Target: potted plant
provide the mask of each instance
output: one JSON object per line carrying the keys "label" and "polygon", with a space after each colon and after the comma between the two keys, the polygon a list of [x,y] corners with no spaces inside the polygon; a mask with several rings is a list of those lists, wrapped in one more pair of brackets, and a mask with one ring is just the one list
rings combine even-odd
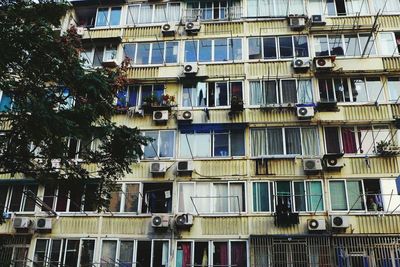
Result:
{"label": "potted plant", "polygon": [[231,101],[231,110],[234,111],[243,111],[243,100],[237,96],[232,96]]}
{"label": "potted plant", "polygon": [[399,155],[400,153],[400,148],[389,141],[386,141],[382,140],[376,144],[376,153],[377,153],[383,156],[392,156]]}

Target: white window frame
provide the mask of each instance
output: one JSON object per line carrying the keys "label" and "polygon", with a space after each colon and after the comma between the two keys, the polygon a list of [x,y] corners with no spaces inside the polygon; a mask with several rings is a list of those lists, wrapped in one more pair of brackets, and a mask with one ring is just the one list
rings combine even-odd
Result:
{"label": "white window frame", "polygon": [[[154,24],[159,25],[170,22],[174,22],[176,21],[171,21],[169,17],[167,15],[166,20],[167,21],[161,22],[155,22],[155,7],[158,5],[165,5],[166,14],[168,15],[169,13],[169,9],[172,4],[180,4],[179,19],[182,15],[182,4],[179,2],[167,2],[169,3],[162,2],[158,2],[156,3],[139,3],[131,4],[127,6],[127,16],[125,21],[125,25],[127,26],[134,25],[145,25]],[[147,6],[151,6],[151,14],[152,12],[151,22],[142,22],[140,21],[142,8],[143,5]],[[130,13],[129,8],[134,6],[138,7],[138,21],[133,24],[128,23],[129,11]]]}
{"label": "white window frame", "polygon": [[4,186],[8,186],[7,194],[5,199],[4,212],[9,213],[27,214],[31,214],[36,212],[38,208],[36,204],[34,206],[34,210],[32,211],[24,211],[27,199],[27,197],[23,192],[28,189],[29,186],[37,186],[37,195],[40,189],[38,184],[36,184],[24,185],[22,190],[21,201],[19,205],[19,207],[17,211],[10,211],[9,208],[10,210],[11,201],[15,192],[14,187],[16,185],[10,184],[10,185],[6,185]]}
{"label": "white window frame", "polygon": [[[119,51],[118,45],[109,45],[99,46],[100,50],[102,47],[103,51],[101,60],[100,58],[98,59],[102,61],[100,63],[100,64],[105,61],[110,60],[114,60],[118,62],[119,58]],[[92,48],[82,51],[80,56],[81,60],[85,60],[87,62],[82,63],[84,68],[101,68],[101,64],[100,66],[93,66],[95,59],[95,51],[96,47],[92,47]],[[109,49],[110,47],[115,48],[115,54],[114,58],[106,58],[107,50],[108,50],[112,51]]]}
{"label": "white window frame", "polygon": [[[251,209],[252,213],[259,214],[269,214],[273,213],[275,208],[274,207],[275,200],[275,196],[271,196],[271,193],[275,194],[275,186],[274,188],[275,183],[273,181],[265,180],[258,180],[256,181],[251,181],[251,189],[252,189],[250,198],[251,200]],[[256,183],[266,183],[268,186],[269,207],[269,211],[255,211],[254,206],[254,195],[255,191],[254,188]]]}
{"label": "white window frame", "polygon": [[[104,7],[99,7],[96,9],[95,26],[93,27],[98,28],[114,28],[121,27],[121,23],[123,16],[123,7],[121,6],[108,6]],[[110,25],[110,21],[112,8],[117,8],[119,7],[120,9],[120,16],[119,23],[116,25]],[[107,12],[106,25],[98,26],[97,23],[97,19],[99,15],[99,9],[104,9],[107,8],[108,10]]]}
{"label": "white window frame", "polygon": [[[134,58],[131,62],[131,65],[136,66],[147,66],[149,65],[153,66],[164,65],[175,65],[179,63],[179,54],[180,42],[175,40],[171,40],[172,41],[147,42],[135,43],[129,43],[130,45],[134,45]],[[140,44],[148,44],[149,46],[148,62],[139,64],[137,62],[138,45]],[[163,56],[163,62],[161,63],[151,63],[152,60],[153,46],[159,43],[163,43],[163,53],[162,58]],[[170,43],[176,43],[177,45],[177,51],[176,58],[177,58],[176,62],[172,62],[168,63],[166,62],[167,44]]]}
{"label": "white window frame", "polygon": [[[146,160],[154,160],[159,158],[162,159],[172,159],[176,157],[176,134],[177,134],[175,130],[159,130],[153,129],[155,130],[142,130],[143,137],[144,136],[146,136],[146,133],[151,132],[155,132],[157,133],[157,137],[156,142],[157,140],[157,146],[156,156],[152,158],[148,157],[145,157],[144,153],[143,155],[143,159]],[[172,144],[173,155],[170,157],[161,157],[160,154],[160,146],[159,142],[161,138],[160,139],[161,132],[173,132],[174,136],[173,138],[174,142],[173,146]],[[150,142],[149,145],[150,146],[152,150],[153,148],[153,147]],[[146,146],[143,146],[142,148],[143,152]]]}
{"label": "white window frame", "polygon": [[117,243],[115,252],[116,252],[115,264],[113,265],[118,266],[119,266],[118,262],[119,262],[121,246],[122,241],[123,242],[133,242],[133,249],[132,253],[133,257],[133,261],[132,264],[135,265],[137,258],[137,241],[136,239],[122,238],[102,238],[100,242],[99,255],[98,261],[100,264],[100,265],[104,263],[104,264],[108,265],[113,263],[103,262],[102,261],[103,245],[105,241],[113,241]]}
{"label": "white window frame", "polygon": [[[367,204],[365,196],[365,188],[363,179],[345,180],[347,179],[333,179],[328,181],[328,191],[330,196],[330,200],[329,211],[333,213],[349,213],[347,212],[356,213],[363,213],[368,212]],[[333,210],[332,207],[332,203],[331,186],[331,182],[343,182],[345,186],[345,194],[347,210]],[[348,189],[347,184],[348,181],[355,181],[360,182],[361,180],[362,192],[362,198],[359,197],[359,200],[363,203],[361,204],[365,206],[363,210],[352,210],[350,206],[355,204],[353,203],[349,203]]]}
{"label": "white window frame", "polygon": [[[218,63],[224,63],[241,62],[244,60],[243,57],[244,53],[243,42],[243,38],[239,37],[234,38],[228,37],[230,38],[207,38],[195,40],[185,40],[183,44],[185,46],[183,47],[184,53],[184,62],[187,63],[197,63],[201,64]],[[209,61],[200,61],[200,42],[204,40],[212,41],[211,42],[211,60]],[[226,42],[226,55],[225,55],[227,60],[217,61],[215,59],[215,41],[218,40],[225,40]],[[231,40],[235,40],[237,39],[241,40],[240,41],[241,47],[241,58],[239,59],[234,59],[232,54],[232,56],[231,60],[229,57],[230,52],[229,54],[230,49],[233,49],[233,46],[231,46]],[[186,56],[186,43],[188,42],[193,42],[196,47],[195,55],[196,61],[187,61]]]}

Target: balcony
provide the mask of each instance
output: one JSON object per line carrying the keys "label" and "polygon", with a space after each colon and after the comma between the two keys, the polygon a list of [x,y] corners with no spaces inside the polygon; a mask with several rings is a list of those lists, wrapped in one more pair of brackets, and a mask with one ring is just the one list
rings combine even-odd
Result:
{"label": "balcony", "polygon": [[202,21],[216,21],[237,20],[241,18],[243,13],[242,7],[232,6],[234,7],[225,7],[203,8],[189,8],[184,10],[184,21],[188,22],[193,21],[201,20]]}

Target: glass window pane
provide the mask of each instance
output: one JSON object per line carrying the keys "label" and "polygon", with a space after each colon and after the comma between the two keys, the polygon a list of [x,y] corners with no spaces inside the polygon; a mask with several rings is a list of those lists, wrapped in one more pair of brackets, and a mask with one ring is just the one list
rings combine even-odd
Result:
{"label": "glass window pane", "polygon": [[308,49],[308,41],[306,36],[294,36],[293,38],[295,50],[295,57],[307,57],[309,56]]}
{"label": "glass window pane", "polygon": [[266,212],[270,211],[270,203],[269,188],[269,184],[266,182],[255,182],[257,183],[253,183],[253,211],[256,212]]}
{"label": "glass window pane", "polygon": [[292,205],[291,201],[292,197],[291,192],[291,183],[288,181],[279,181],[281,182],[276,182],[276,192],[277,196],[276,201],[277,199],[276,207],[276,211],[279,212],[287,212],[292,210]]}
{"label": "glass window pane", "polygon": [[80,264],[82,266],[89,266],[93,265],[94,250],[95,246],[95,241],[93,240],[83,240],[82,243],[81,247]]}
{"label": "glass window pane", "polygon": [[303,181],[299,182],[294,182],[294,187],[295,203],[296,211],[306,211],[306,198],[305,194],[306,194],[305,190],[304,183]]}
{"label": "glass window pane", "polygon": [[68,239],[67,241],[66,239],[67,244],[65,254],[65,266],[76,266],[78,261],[79,247],[79,240],[72,240]]}
{"label": "glass window pane", "polygon": [[346,193],[344,181],[330,181],[329,183],[330,191],[330,195],[331,209],[334,210],[347,210],[347,206]]}
{"label": "glass window pane", "polygon": [[159,156],[160,157],[173,157],[174,155],[174,144],[175,136],[174,131],[161,131],[160,134],[159,151],[160,149]]}
{"label": "glass window pane", "polygon": [[387,83],[388,85],[390,101],[399,101],[400,97],[400,78],[398,77],[389,77]]}
{"label": "glass window pane", "polygon": [[177,42],[166,42],[166,46],[165,61],[167,63],[177,63],[178,59],[178,47],[179,43]]}
{"label": "glass window pane", "polygon": [[370,39],[369,36],[371,35],[367,34],[360,34],[359,36],[361,48],[361,53],[365,52],[364,53],[364,56],[375,55],[376,55],[375,41],[375,37],[372,35]]}
{"label": "glass window pane", "polygon": [[245,201],[244,194],[245,196],[244,188],[244,184],[242,183],[230,183],[229,186],[230,205],[229,210],[231,212],[237,213],[245,211]]}
{"label": "glass window pane", "polygon": [[245,154],[245,147],[244,134],[243,130],[233,130],[235,131],[231,131],[231,156],[244,156]]}
{"label": "glass window pane", "polygon": [[247,253],[246,242],[240,241],[234,241],[236,242],[231,242],[231,266],[244,267],[248,266],[247,265]]}
{"label": "glass window pane", "polygon": [[215,106],[227,106],[228,104],[228,84],[224,82],[225,83],[216,83],[215,92]]}
{"label": "glass window pane", "polygon": [[158,154],[158,132],[145,132],[145,136],[148,137],[152,138],[154,140],[151,142],[149,142],[147,146],[145,146],[144,150],[144,154],[145,158],[155,158]]}
{"label": "glass window pane", "polygon": [[313,91],[312,84],[311,80],[298,80],[298,94],[298,103],[306,104],[310,104],[314,102],[313,99]]}
{"label": "glass window pane", "polygon": [[197,60],[197,41],[185,41],[185,62],[196,62]]}
{"label": "glass window pane", "polygon": [[206,40],[199,40],[199,61],[202,62],[211,62],[212,60],[212,40],[204,39]]}
{"label": "glass window pane", "polygon": [[[6,201],[9,187],[7,186],[1,185],[0,188],[0,212],[2,212],[6,210]],[[48,203],[47,199],[48,198],[44,198],[44,202],[47,204]],[[45,197],[47,196],[46,192],[45,194]],[[46,189],[48,188],[46,185]],[[51,200],[49,201],[52,201],[52,197]],[[52,205],[51,206],[52,208]]]}
{"label": "glass window pane", "polygon": [[214,208],[214,212],[229,212],[228,207],[228,200],[229,202],[228,193],[228,184],[222,184],[217,183],[213,184],[213,189],[215,198],[213,198]]}
{"label": "glass window pane", "polygon": [[282,155],[284,154],[283,147],[283,142],[282,129],[280,128],[269,128],[271,129],[267,129],[268,149],[268,155]]}
{"label": "glass window pane", "polygon": [[140,13],[140,17],[139,19],[140,23],[151,23],[152,21],[153,16],[152,15],[153,9],[153,5],[142,4],[141,6]]}
{"label": "glass window pane", "polygon": [[361,181],[347,181],[347,187],[348,201],[349,209],[354,210],[363,210],[365,209],[364,205],[363,196],[363,192],[362,185]]}
{"label": "glass window pane", "polygon": [[194,150],[195,157],[210,157],[211,155],[211,134],[207,133],[203,133],[199,134],[200,133],[196,134],[195,143],[195,152]]}
{"label": "glass window pane", "polygon": [[154,18],[153,22],[167,22],[167,19],[166,14],[167,16],[166,10],[167,4],[157,4],[156,6],[155,4]]}
{"label": "glass window pane", "polygon": [[[35,209],[36,204],[35,204],[34,200],[31,199],[26,197],[25,204],[23,210],[24,211],[34,211]],[[25,190],[29,192],[36,196],[37,195],[38,187],[37,185],[30,185],[25,187]]]}
{"label": "glass window pane", "polygon": [[363,78],[352,78],[350,79],[352,94],[353,98],[353,102],[367,102],[368,100],[367,92],[365,82]]}
{"label": "glass window pane", "polygon": [[273,59],[277,58],[276,46],[276,42],[275,38],[263,38],[263,45],[264,59]]}
{"label": "glass window pane", "polygon": [[108,21],[108,8],[99,8],[97,13],[96,22],[96,26],[106,26]]}
{"label": "glass window pane", "polygon": [[348,80],[346,79],[334,79],[334,85],[336,97],[337,102],[351,102],[350,89],[349,91]]}
{"label": "glass window pane", "polygon": [[103,267],[115,267],[116,257],[117,241],[115,241],[103,240],[101,257],[100,262],[100,266]]}
{"label": "glass window pane", "polygon": [[229,133],[227,132],[221,132],[217,133],[214,133],[214,156],[219,157],[224,157],[229,156]]}
{"label": "glass window pane", "polygon": [[194,157],[195,155],[195,150],[194,152],[195,146],[195,135],[193,134],[181,133],[179,138],[180,140],[180,147],[179,156],[182,158],[192,158],[192,154],[191,154],[192,152]]}
{"label": "glass window pane", "polygon": [[358,127],[357,130],[357,134],[359,145],[359,153],[364,154],[372,154],[374,149],[374,143],[372,129],[371,127]]}
{"label": "glass window pane", "polygon": [[312,212],[315,211],[322,211],[324,210],[323,199],[322,186],[321,182],[317,181],[309,181],[311,182],[306,182],[306,186],[307,186],[306,190],[307,196],[308,206],[308,210]]}
{"label": "glass window pane", "polygon": [[213,262],[214,266],[229,266],[228,263],[229,258],[226,256],[230,255],[228,253],[228,242],[213,242],[213,246],[212,250],[213,254]]}
{"label": "glass window pane", "polygon": [[267,155],[266,151],[266,133],[265,129],[251,129],[251,148],[252,156],[260,156]]}
{"label": "glass window pane", "polygon": [[121,7],[113,7],[112,9],[111,7],[110,24],[111,26],[118,25],[120,24],[121,12]]}
{"label": "glass window pane", "polygon": [[162,42],[155,42],[157,43],[152,43],[152,49],[151,64],[162,64],[164,61],[164,43]]}
{"label": "glass window pane", "polygon": [[96,67],[100,67],[103,61],[104,51],[104,47],[96,47],[94,53],[93,66]]}
{"label": "glass window pane", "polygon": [[259,38],[249,38],[249,59],[260,59],[262,58],[261,49],[261,39]]}
{"label": "glass window pane", "polygon": [[242,39],[228,39],[229,45],[229,54],[228,59],[231,60],[242,60]]}
{"label": "glass window pane", "polygon": [[303,148],[303,154],[306,155],[310,155],[315,156],[320,155],[319,144],[319,137],[318,130],[315,128],[303,128],[301,129],[302,135],[302,142],[301,144]]}
{"label": "glass window pane", "polygon": [[193,201],[197,206],[197,199],[195,198],[192,199],[192,197],[195,197],[194,184],[192,183],[179,183],[179,196],[178,211],[181,212],[186,212],[191,213],[195,212],[195,208],[193,205]]}
{"label": "glass window pane", "polygon": [[301,147],[300,128],[286,128],[285,131],[285,138],[286,150],[286,154],[291,155],[303,154],[302,153]]}
{"label": "glass window pane", "polygon": [[380,43],[380,54],[383,56],[389,56],[398,55],[398,49],[397,47],[395,35],[391,32],[386,32],[384,33],[379,33]]}
{"label": "glass window pane", "polygon": [[165,267],[170,266],[169,263],[169,242],[167,241],[154,241],[153,250],[153,256],[152,254],[153,261],[153,265],[151,266],[156,266]]}
{"label": "glass window pane", "polygon": [[341,153],[339,135],[339,128],[337,127],[325,127],[325,132],[326,148],[328,155],[329,153],[336,154]]}
{"label": "glass window pane", "polygon": [[36,244],[34,256],[33,261],[39,266],[45,266],[46,261],[47,248],[49,244],[49,240],[45,239],[37,239]]}
{"label": "glass window pane", "polygon": [[384,100],[384,96],[383,87],[379,77],[375,77],[377,78],[367,78],[366,81],[366,86],[368,93],[369,101],[372,102],[383,102]]}
{"label": "glass window pane", "polygon": [[279,37],[279,44],[280,54],[280,58],[292,58],[293,56],[293,50],[292,37]]}
{"label": "glass window pane", "polygon": [[294,80],[282,80],[281,84],[282,88],[281,87],[282,93],[282,103],[297,103],[297,94],[296,81]]}
{"label": "glass window pane", "polygon": [[180,17],[180,3],[168,3],[168,8],[167,12],[168,21],[174,22],[179,21]]}
{"label": "glass window pane", "polygon": [[132,265],[134,261],[133,258],[134,242],[132,241],[121,241],[120,244],[120,249],[118,263],[121,266],[130,266]]}
{"label": "glass window pane", "polygon": [[114,191],[110,192],[110,201],[109,210],[112,212],[120,212],[121,198],[122,196],[121,185],[116,185]]}
{"label": "glass window pane", "polygon": [[353,35],[345,35],[344,38],[346,50],[346,56],[360,56],[361,54],[361,53],[358,41],[358,37]]}
{"label": "glass window pane", "polygon": [[344,153],[357,153],[356,140],[354,129],[355,128],[349,127],[343,127],[341,130],[342,134],[342,138],[343,148]]}
{"label": "glass window pane", "polygon": [[226,61],[228,60],[227,55],[227,39],[215,39],[214,42],[214,61]]}
{"label": "glass window pane", "polygon": [[124,212],[138,212],[138,208],[139,190],[139,184],[127,184],[126,187],[124,197],[125,195]]}
{"label": "glass window pane", "polygon": [[136,64],[142,65],[149,64],[149,58],[150,48],[150,44],[148,43],[141,43],[137,44],[137,51]]}
{"label": "glass window pane", "polygon": [[12,189],[12,195],[11,200],[9,206],[9,211],[19,212],[20,210],[21,203],[23,194],[23,186],[21,185],[14,185]]}
{"label": "glass window pane", "polygon": [[263,91],[265,102],[267,105],[270,104],[277,104],[278,102],[277,83],[276,81],[264,81],[263,83],[264,87],[264,91]]}
{"label": "glass window pane", "polygon": [[329,50],[327,37],[325,36],[320,36],[318,37],[314,37],[314,44],[316,56],[325,56],[329,55]]}
{"label": "glass window pane", "polygon": [[127,20],[126,24],[129,25],[134,25],[138,23],[140,23],[139,18],[139,13],[140,5],[133,5],[128,7],[127,16]]}

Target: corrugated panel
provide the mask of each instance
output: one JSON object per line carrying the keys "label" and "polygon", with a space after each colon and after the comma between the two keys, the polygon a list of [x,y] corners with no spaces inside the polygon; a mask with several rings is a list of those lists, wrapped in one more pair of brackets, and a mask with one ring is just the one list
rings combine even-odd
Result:
{"label": "corrugated panel", "polygon": [[280,34],[286,34],[290,33],[287,20],[285,19],[281,20],[259,21],[250,22],[246,23],[246,28],[245,28],[247,36],[257,36],[271,34],[279,33]]}
{"label": "corrugated panel", "polygon": [[[152,162],[150,161],[142,161],[142,162],[134,164],[131,165],[131,169],[132,173],[127,175],[124,179],[130,179],[128,178],[133,177],[136,179],[152,178],[152,174],[150,172],[150,166]],[[168,170],[167,171],[164,176],[159,177],[163,180],[170,180],[174,179],[175,175],[175,168],[170,168],[174,163],[174,161],[168,161],[170,162],[166,162]],[[160,162],[156,160],[155,160],[155,161]]]}
{"label": "corrugated panel", "polygon": [[0,225],[0,234],[9,234],[14,232],[15,231],[13,227],[13,223],[12,220],[7,220],[6,222]]}
{"label": "corrugated panel", "polygon": [[400,116],[400,105],[391,105],[392,112],[393,116],[398,116],[396,117]]}
{"label": "corrugated panel", "polygon": [[204,123],[238,123],[245,122],[246,120],[245,112],[239,112],[235,114],[230,117],[229,115],[230,109],[225,109],[227,110],[211,110],[209,111],[210,117],[209,121],[204,115],[206,114],[203,111],[197,112],[195,119],[200,118],[201,121],[202,119]]}
{"label": "corrugated panel", "polygon": [[307,225],[306,223],[309,216],[299,216],[300,223],[298,225],[294,225],[290,227],[276,227],[274,224],[274,218],[271,214],[267,216],[249,217],[250,223],[249,221],[250,233],[248,233],[252,235],[279,234],[285,235],[294,234],[303,234],[307,233]]}
{"label": "corrugated panel", "polygon": [[4,121],[6,122],[1,122],[0,125],[0,130],[6,130],[10,129],[11,125],[11,121]]}
{"label": "corrugated panel", "polygon": [[333,17],[327,20],[327,25],[328,27],[332,25],[336,26],[343,27],[347,28],[355,26],[364,26],[371,25],[372,27],[372,21],[370,16],[362,17],[361,16],[357,18],[353,17],[339,17],[333,18]]}
{"label": "corrugated panel", "polygon": [[396,57],[389,57],[387,58],[383,58],[383,65],[385,70],[390,71],[399,71],[400,69],[400,58]]}
{"label": "corrugated panel", "polygon": [[24,178],[24,175],[22,173],[18,173],[13,175],[10,173],[6,173],[4,174],[0,174],[0,179],[20,179]]}
{"label": "corrugated panel", "polygon": [[129,28],[125,29],[123,33],[123,38],[125,42],[125,39],[132,40],[132,38],[151,38],[153,39],[157,37],[161,37],[161,27],[159,26],[150,26],[146,27],[139,27]]}
{"label": "corrugated panel", "polygon": [[135,218],[131,217],[129,218],[107,217],[103,217],[102,227],[101,232],[103,234],[120,234],[141,235],[146,234],[149,230],[150,218]]}
{"label": "corrugated panel", "polygon": [[295,113],[295,109],[284,108],[282,109],[277,108],[272,110],[265,111],[257,109],[247,109],[245,114],[246,116],[246,121],[250,123],[280,123],[298,121],[298,120]]}
{"label": "corrugated panel", "polygon": [[195,161],[194,164],[195,172],[193,175],[194,178],[211,177],[223,178],[220,176],[247,176],[248,173],[247,168],[247,164],[246,160],[206,160],[202,161]]}
{"label": "corrugated panel", "polygon": [[153,121],[152,116],[153,115],[144,115],[146,116],[134,115],[133,117],[129,116],[126,114],[123,114],[112,117],[112,121],[120,125],[124,125],[132,127],[137,127],[140,129],[159,129],[172,128],[176,128],[175,120],[171,116],[170,118],[165,126],[156,125]]}
{"label": "corrugated panel", "polygon": [[369,164],[368,168],[365,158],[354,158],[350,159],[352,170],[352,174],[391,174],[395,173],[397,175],[399,171],[398,161],[396,157],[390,157],[384,158],[380,157],[368,158]]}
{"label": "corrugated panel", "polygon": [[117,29],[95,29],[85,30],[82,38],[85,39],[97,39],[106,38],[121,37],[122,35],[123,29],[119,29],[121,28]]}
{"label": "corrugated panel", "polygon": [[400,216],[396,215],[397,216],[389,215],[383,216],[357,216],[357,225],[356,232],[366,234],[372,233],[383,234],[383,233],[390,234],[398,234],[400,231]]}
{"label": "corrugated panel", "polygon": [[202,234],[205,235],[248,235],[248,217],[202,217],[201,222]]}
{"label": "corrugated panel", "polygon": [[233,79],[234,79],[238,76],[245,76],[244,65],[245,64],[213,64],[211,65],[207,65],[206,70],[206,72],[210,78],[217,77],[223,77],[225,78],[229,76]]}
{"label": "corrugated panel", "polygon": [[248,78],[263,78],[281,76],[286,76],[291,74],[290,66],[291,62],[287,61],[283,61],[279,62],[275,62],[253,63],[249,63],[248,66],[247,72]]}
{"label": "corrugated panel", "polygon": [[57,220],[53,220],[52,230],[52,234],[79,234],[83,235],[88,234],[98,234],[98,224],[101,217],[90,217],[92,218],[84,217],[61,217]]}
{"label": "corrugated panel", "polygon": [[128,79],[134,79],[132,80],[139,79],[146,79],[157,78],[158,76],[158,72],[159,68],[157,67],[137,67],[133,68],[129,68],[127,72],[127,75]]}
{"label": "corrugated panel", "polygon": [[389,30],[389,29],[393,29],[398,30],[400,23],[400,17],[397,15],[391,15],[387,16],[386,15],[382,16],[379,16],[379,21],[378,19],[380,29]]}
{"label": "corrugated panel", "polygon": [[377,107],[375,106],[361,105],[363,106],[357,105],[359,106],[349,106],[341,107],[341,109],[344,109],[345,115],[345,119],[348,121],[370,121],[374,120],[375,121],[390,120],[392,119],[390,115],[389,108],[390,107],[386,105]]}
{"label": "corrugated panel", "polygon": [[243,22],[228,22],[224,23],[207,23],[203,25],[204,29],[204,33],[207,35],[213,34],[222,34],[235,35],[244,33],[244,26]]}

